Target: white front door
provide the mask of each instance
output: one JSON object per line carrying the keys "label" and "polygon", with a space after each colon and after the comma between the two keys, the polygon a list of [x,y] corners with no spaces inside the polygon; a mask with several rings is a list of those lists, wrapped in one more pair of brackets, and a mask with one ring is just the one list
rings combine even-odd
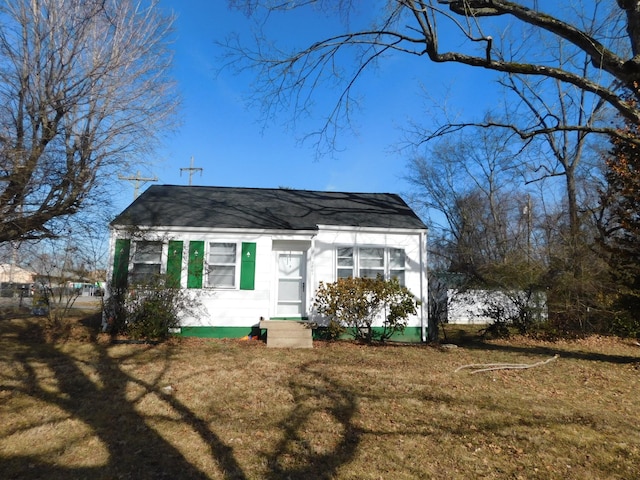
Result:
{"label": "white front door", "polygon": [[305,262],[306,256],[304,251],[276,251],[277,273],[278,273],[277,286],[277,294],[276,317],[295,318],[301,318],[305,312]]}

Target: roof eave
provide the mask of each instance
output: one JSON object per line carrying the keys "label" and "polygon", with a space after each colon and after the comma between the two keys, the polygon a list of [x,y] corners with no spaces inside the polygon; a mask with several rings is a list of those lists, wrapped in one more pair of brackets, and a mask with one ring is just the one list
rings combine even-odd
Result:
{"label": "roof eave", "polygon": [[386,233],[394,232],[409,233],[416,233],[414,234],[424,233],[428,231],[427,227],[422,228],[414,227],[391,227],[369,226],[357,226],[335,225],[318,224],[317,226],[319,230],[348,231],[354,231],[369,232],[373,233],[377,232]]}

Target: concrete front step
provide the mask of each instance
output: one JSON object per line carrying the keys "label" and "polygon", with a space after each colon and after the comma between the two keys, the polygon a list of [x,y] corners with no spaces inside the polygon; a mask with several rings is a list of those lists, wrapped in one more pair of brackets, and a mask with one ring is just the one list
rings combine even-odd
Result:
{"label": "concrete front step", "polygon": [[303,321],[275,320],[264,320],[260,322],[260,329],[267,329],[267,346],[274,348],[312,348],[312,329],[310,323]]}

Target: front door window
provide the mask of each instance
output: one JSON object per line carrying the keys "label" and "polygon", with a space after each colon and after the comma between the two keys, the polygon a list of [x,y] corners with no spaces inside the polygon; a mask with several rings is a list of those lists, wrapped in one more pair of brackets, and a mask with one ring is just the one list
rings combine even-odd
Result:
{"label": "front door window", "polygon": [[302,317],[304,313],[304,293],[305,287],[304,252],[296,251],[290,252],[277,252],[278,279],[278,286],[276,315],[279,317]]}

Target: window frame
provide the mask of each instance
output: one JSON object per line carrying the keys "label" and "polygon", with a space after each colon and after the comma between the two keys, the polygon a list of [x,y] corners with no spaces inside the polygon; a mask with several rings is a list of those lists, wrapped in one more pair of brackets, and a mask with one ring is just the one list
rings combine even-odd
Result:
{"label": "window frame", "polygon": [[[364,246],[357,248],[357,255],[356,262],[358,274],[359,277],[376,279],[379,275],[386,280],[387,278],[387,262],[386,247],[374,247]],[[363,271],[367,271],[367,275],[363,275]],[[381,262],[380,266],[375,264]]]}
{"label": "window frame", "polygon": [[[401,248],[393,247],[387,247],[388,253],[388,279],[394,278],[394,272],[401,272],[401,275],[395,275],[395,278],[398,278],[400,285],[405,286],[406,278],[405,280],[406,268],[406,260],[407,258],[405,249]],[[401,253],[402,261],[402,267],[395,267],[391,264],[393,259],[392,254],[393,251]]]}
{"label": "window frame", "polygon": [[[160,276],[163,272],[163,264],[164,242],[160,240],[154,240],[142,239],[133,241],[133,254],[131,257],[131,263],[128,274],[130,285],[148,285],[153,282],[148,281],[153,280],[153,276]],[[142,244],[148,245],[155,244],[159,247],[159,250],[151,253],[158,258],[137,258],[140,254],[150,255],[149,251],[142,253]],[[152,271],[142,272],[136,271],[138,266],[158,266]]]}
{"label": "window frame", "polygon": [[[206,274],[204,287],[211,289],[238,290],[239,286],[240,261],[239,254],[238,241],[233,241],[218,240],[214,241],[208,241],[206,244],[206,255],[205,272]],[[233,245],[234,262],[211,262],[212,250],[214,245]],[[233,267],[232,285],[228,285],[220,284],[216,285],[211,283],[211,279],[213,278],[215,266],[224,268]]]}
{"label": "window frame", "polygon": [[[353,277],[354,272],[356,268],[355,263],[355,255],[354,253],[355,247],[336,247],[336,278],[346,278]],[[345,265],[341,265],[341,259],[350,259]],[[345,272],[350,270],[351,274],[350,275],[344,276],[341,271]],[[350,251],[350,254],[345,255],[340,253],[348,253],[344,251]]]}
{"label": "window frame", "polygon": [[[351,270],[351,277],[362,277],[361,272],[363,270],[373,271],[378,270],[382,277],[386,280],[397,277],[401,285],[405,286],[406,276],[406,261],[407,257],[405,248],[371,245],[341,245],[335,247],[335,269],[334,271],[336,279],[345,278],[344,271]],[[379,257],[362,255],[368,250],[382,250],[382,267],[377,267],[369,265],[363,265],[363,260],[374,260]],[[392,263],[394,253],[402,258],[402,266],[397,265]],[[352,266],[344,265],[340,265],[340,259],[352,258]],[[351,257],[344,255],[339,255],[346,250],[351,250]],[[376,276],[369,275],[364,278],[376,278]]]}

